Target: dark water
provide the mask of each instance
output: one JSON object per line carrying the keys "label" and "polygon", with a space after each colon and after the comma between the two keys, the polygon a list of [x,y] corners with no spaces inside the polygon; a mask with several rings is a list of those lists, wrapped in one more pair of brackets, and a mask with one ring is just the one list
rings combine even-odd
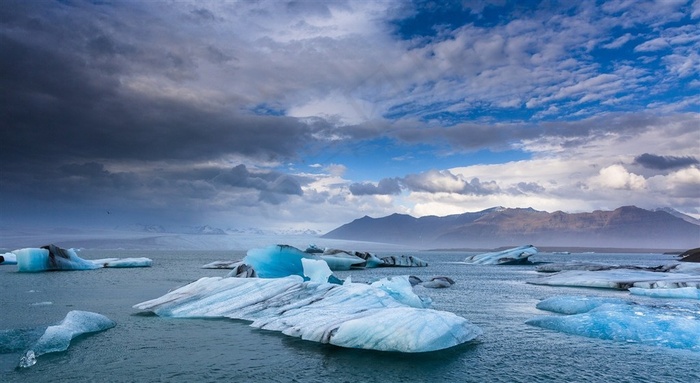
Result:
{"label": "dark water", "polygon": [[[243,252],[165,251],[84,251],[78,254],[86,259],[144,256],[155,260],[152,268],[116,269],[28,274],[16,272],[16,266],[0,266],[0,330],[25,329],[57,323],[72,309],[98,312],[117,322],[115,329],[74,339],[68,351],[40,356],[35,366],[21,370],[16,369],[21,352],[0,353],[0,382],[71,382],[75,381],[126,382],[205,382],[209,381],[268,382],[619,382],[700,382],[700,353],[696,352],[578,337],[526,325],[525,320],[544,313],[534,307],[539,300],[556,295],[590,295],[622,297],[640,302],[650,302],[653,298],[631,296],[626,292],[597,289],[538,286],[524,283],[537,276],[533,266],[482,266],[458,264],[469,253],[453,252],[431,252],[413,253],[430,263],[428,268],[359,270],[336,273],[341,279],[351,275],[354,282],[369,281],[389,275],[411,274],[424,278],[440,275],[451,276],[457,283],[449,289],[418,289],[419,295],[433,298],[433,308],[454,312],[482,328],[484,333],[476,342],[439,352],[412,355],[345,349],[300,340],[272,332],[250,328],[247,322],[226,320],[168,319],[140,313],[131,305],[160,296],[172,289],[204,276],[223,276],[229,271],[200,269],[201,265],[214,261],[242,258]],[[541,253],[530,259],[536,262],[581,260],[585,261],[655,265],[674,261],[673,256],[658,254],[579,254],[561,255]]]}

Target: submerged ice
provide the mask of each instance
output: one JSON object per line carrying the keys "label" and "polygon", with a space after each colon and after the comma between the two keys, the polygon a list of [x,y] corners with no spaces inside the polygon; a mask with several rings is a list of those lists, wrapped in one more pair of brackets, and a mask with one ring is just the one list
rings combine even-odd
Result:
{"label": "submerged ice", "polygon": [[481,334],[481,330],[463,318],[452,313],[433,310],[425,307],[427,303],[413,293],[407,277],[396,277],[369,284],[346,282],[342,284],[312,281],[327,278],[325,273],[316,274],[319,270],[308,272],[315,275],[309,282],[297,274],[278,278],[203,278],[169,293],[159,298],[134,305],[137,309],[150,311],[162,317],[195,318],[222,317],[252,321],[252,327],[276,331],[306,340],[327,343],[342,347],[413,353],[446,349],[469,341]]}
{"label": "submerged ice", "polygon": [[527,245],[496,252],[491,252],[479,254],[468,257],[464,260],[465,263],[476,264],[487,264],[494,265],[492,264],[505,265],[527,263],[530,256],[537,254],[538,250],[537,248],[531,245]]}
{"label": "submerged ice", "polygon": [[115,326],[115,322],[100,314],[91,312],[74,310],[69,312],[59,324],[42,328],[27,330],[6,330],[0,331],[0,351],[7,352],[24,351],[18,366],[24,368],[34,365],[37,357],[49,353],[58,352],[67,350],[72,339],[80,335],[107,330]]}
{"label": "submerged ice", "polygon": [[537,308],[565,315],[537,317],[529,320],[525,323],[535,326],[580,336],[626,342],[634,342],[648,345],[687,349],[700,352],[700,304],[684,304],[644,305],[620,299],[595,297],[563,297],[548,298],[537,305]]}

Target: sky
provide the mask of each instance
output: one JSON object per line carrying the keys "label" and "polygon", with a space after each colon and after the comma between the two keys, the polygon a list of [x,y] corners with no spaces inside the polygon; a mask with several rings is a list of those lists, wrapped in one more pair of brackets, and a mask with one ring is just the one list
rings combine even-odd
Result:
{"label": "sky", "polygon": [[362,216],[380,217],[396,213],[415,216],[460,214],[498,206],[576,213],[634,205],[648,209],[670,207],[695,217],[700,216],[700,1],[487,1],[216,1],[2,0],[0,18],[0,228],[90,227],[108,228],[150,225],[177,227],[208,225],[219,228],[309,229],[326,232]]}

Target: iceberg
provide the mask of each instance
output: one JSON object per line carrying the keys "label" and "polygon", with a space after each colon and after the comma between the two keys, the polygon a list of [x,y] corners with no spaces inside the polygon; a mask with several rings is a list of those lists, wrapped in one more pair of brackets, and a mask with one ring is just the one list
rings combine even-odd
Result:
{"label": "iceberg", "polygon": [[331,270],[337,271],[338,270],[349,270],[354,267],[363,267],[367,262],[363,259],[354,255],[342,253],[335,254],[323,254],[318,256],[327,263]]}
{"label": "iceberg", "polygon": [[257,274],[253,268],[242,261],[238,261],[232,265],[231,270],[227,275],[227,277],[248,278],[252,278],[257,277]]}
{"label": "iceberg", "polygon": [[496,252],[491,252],[479,254],[468,257],[464,260],[465,263],[474,264],[503,265],[523,264],[528,262],[528,258],[533,255],[537,254],[538,249],[532,245],[527,245]]}
{"label": "iceberg", "polygon": [[27,248],[16,250],[12,252],[16,257],[19,272],[34,272],[64,270],[90,270],[100,268],[121,268],[144,267],[150,267],[152,263],[151,259],[142,257],[128,258],[109,258],[93,260],[84,259],[79,257],[74,249],[64,249],[52,244],[38,248]]}
{"label": "iceberg", "polygon": [[79,258],[73,249],[64,249],[54,245],[50,245],[39,248],[26,248],[13,251],[17,258],[18,271],[23,272],[34,272],[58,270],[89,270],[101,267],[92,262],[81,258]]}
{"label": "iceberg", "polygon": [[[280,332],[306,340],[330,344],[342,347],[413,353],[441,350],[471,341],[483,332],[464,318],[451,313],[423,307],[426,303],[413,293],[407,277],[382,280],[370,285],[346,281],[343,285],[311,280],[306,281],[299,274],[276,278],[232,278],[206,277],[168,293],[161,297],[134,305],[136,309],[152,312],[161,317],[190,318],[227,318],[251,321],[251,327]],[[321,273],[312,279],[323,279],[325,274]],[[261,272],[265,268],[255,268]]]}
{"label": "iceberg", "polygon": [[413,286],[418,286],[416,285],[422,286],[428,288],[446,288],[451,286],[456,282],[448,277],[444,276],[440,276],[434,277],[427,281],[423,281],[419,278],[415,276],[410,276],[409,280]]}
{"label": "iceberg", "polygon": [[378,266],[383,267],[427,267],[428,263],[418,257],[412,256],[400,255],[402,256],[389,256],[381,258],[382,262],[383,263]]}
{"label": "iceberg", "polygon": [[700,288],[700,275],[675,272],[657,272],[644,270],[628,269],[611,269],[607,270],[596,271],[578,270],[567,270],[533,280],[527,281],[527,283],[539,285],[606,288],[627,290],[631,287],[652,288],[668,288],[691,287]]}
{"label": "iceberg", "polygon": [[[554,302],[541,301],[538,307],[567,315],[536,317],[525,322],[530,325],[575,335],[624,342],[631,342],[649,345],[700,351],[700,304],[682,305],[670,305],[656,306],[637,304],[627,301],[619,302],[605,298],[587,297],[584,303],[579,297],[556,297]],[[572,301],[571,305],[562,304],[568,299]],[[580,305],[581,309],[571,309]]]}
{"label": "iceberg", "polygon": [[201,268],[206,269],[233,269],[237,267],[241,262],[240,260],[232,261],[220,260],[222,261],[215,261],[201,266]]}
{"label": "iceberg", "polygon": [[0,255],[0,265],[4,265],[15,264],[17,263],[16,256],[16,255],[10,252]]}
{"label": "iceberg", "polygon": [[[253,268],[260,278],[279,278],[294,275],[305,277],[308,281],[308,277],[304,272],[304,268],[303,259],[314,260],[320,259],[291,246],[285,245],[277,245],[268,247],[248,250],[246,257],[244,257],[243,262]],[[342,282],[331,273],[328,280],[333,283],[341,284]]]}
{"label": "iceberg", "polygon": [[74,310],[69,312],[59,324],[38,329],[26,330],[8,330],[0,331],[0,343],[4,352],[11,352],[19,350],[26,350],[19,361],[19,367],[26,368],[36,364],[36,358],[44,354],[63,351],[67,350],[72,339],[80,335],[103,331],[114,327],[116,323],[103,315],[91,312]]}

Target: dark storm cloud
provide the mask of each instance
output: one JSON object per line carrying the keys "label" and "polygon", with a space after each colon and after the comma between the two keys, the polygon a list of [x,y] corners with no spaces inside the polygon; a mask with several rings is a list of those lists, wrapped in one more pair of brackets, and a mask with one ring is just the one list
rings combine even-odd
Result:
{"label": "dark storm cloud", "polygon": [[[177,42],[161,47],[122,38],[103,24],[74,9],[76,17],[63,17],[60,22],[52,18],[52,8],[32,16],[33,2],[18,2],[2,7],[2,19],[7,22],[0,30],[0,88],[8,90],[0,93],[0,111],[3,127],[0,131],[0,162],[5,166],[23,166],[31,162],[89,162],[95,160],[189,160],[216,159],[231,153],[264,160],[275,160],[294,157],[301,144],[311,141],[313,131],[326,128],[318,120],[312,127],[294,118],[246,114],[234,105],[197,102],[196,95],[179,97],[158,93],[161,89],[146,82],[139,93],[125,84],[124,79],[134,75],[162,74],[176,83],[194,78],[197,65],[185,49],[179,50]],[[204,47],[220,61],[228,60],[225,55],[213,47]],[[209,13],[197,9],[196,14],[203,17]],[[144,30],[142,35],[149,36],[151,32]]]}
{"label": "dark storm cloud", "polygon": [[401,193],[401,189],[399,181],[397,178],[386,178],[379,181],[377,185],[370,183],[354,183],[349,186],[350,192],[354,195],[396,195]]}
{"label": "dark storm cloud", "polygon": [[238,165],[229,171],[221,173],[213,179],[213,183],[219,185],[223,185],[240,188],[254,189],[260,191],[260,201],[267,202],[273,204],[278,204],[285,201],[287,196],[294,195],[302,196],[303,194],[299,181],[290,175],[273,171],[265,172],[250,172],[245,165]]}
{"label": "dark storm cloud", "polygon": [[700,162],[697,158],[690,156],[684,156],[680,157],[674,156],[663,156],[645,153],[633,159],[635,163],[649,169],[664,170],[687,167],[693,165],[699,164]]}

